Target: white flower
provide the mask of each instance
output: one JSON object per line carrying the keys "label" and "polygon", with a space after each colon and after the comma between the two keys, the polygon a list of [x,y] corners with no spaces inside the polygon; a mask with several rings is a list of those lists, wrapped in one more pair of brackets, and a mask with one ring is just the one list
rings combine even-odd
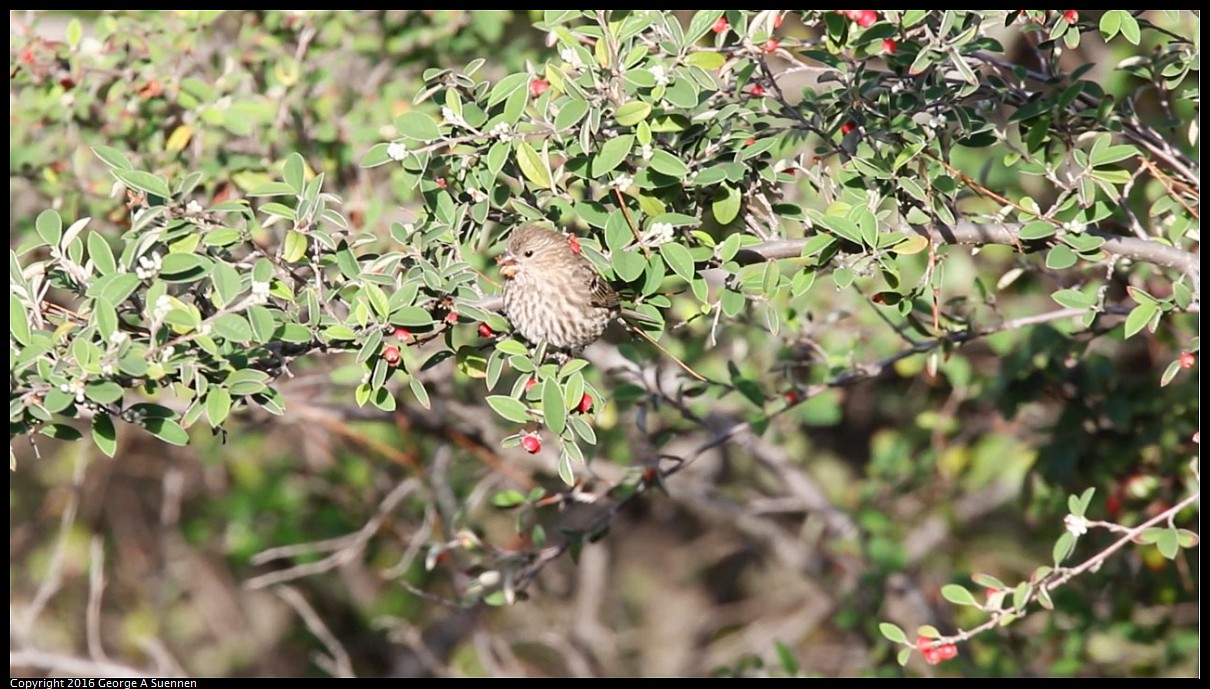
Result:
{"label": "white flower", "polygon": [[270,285],[268,281],[261,282],[254,280],[251,284],[251,298],[257,302],[262,303],[268,300]]}
{"label": "white flower", "polygon": [[663,65],[655,65],[650,68],[650,71],[653,76],[657,86],[663,86],[668,84],[670,80]]}
{"label": "white flower", "polygon": [[621,174],[610,183],[610,185],[615,187],[620,191],[624,193],[632,186],[634,181],[631,176],[625,174]]}
{"label": "white flower", "polygon": [[443,106],[441,110],[442,114],[443,122],[452,125],[464,125],[465,123],[461,115],[455,113],[452,109],[447,106]]}
{"label": "white flower", "polygon": [[1084,224],[1074,218],[1064,223],[1063,226],[1064,230],[1070,233],[1077,234],[1082,232],[1084,228]]}
{"label": "white flower", "polygon": [[512,130],[509,124],[502,121],[493,126],[489,133],[490,135],[499,139],[504,142],[508,142],[512,140]]}
{"label": "white flower", "polygon": [[653,223],[643,234],[640,241],[644,246],[658,246],[672,241],[674,228],[670,223]]}
{"label": "white flower", "polygon": [[486,193],[476,188],[469,188],[465,191],[473,202],[477,203],[483,200],[487,197]]}
{"label": "white flower", "polygon": [[154,305],[153,316],[156,321],[164,319],[166,315],[173,307],[173,301],[171,297],[165,294],[158,297]]}
{"label": "white flower", "polygon": [[157,253],[140,257],[135,272],[137,278],[141,280],[148,280],[158,275],[162,266],[162,257]]}
{"label": "white flower", "polygon": [[230,108],[233,102],[231,96],[223,96],[216,101],[214,107],[220,110],[226,110]]}
{"label": "white flower", "polygon": [[111,348],[116,348],[129,339],[129,335],[122,331],[115,331],[109,336],[108,341]]}
{"label": "white flower", "polygon": [[559,54],[561,59],[572,67],[577,69],[585,66],[577,51],[570,47],[566,47],[561,49]]}
{"label": "white flower", "polygon": [[186,213],[193,214],[201,213],[204,209],[202,205],[196,200],[190,200],[187,204],[185,209]]}
{"label": "white flower", "polygon": [[101,367],[102,374],[108,376],[113,376],[116,370],[115,366],[111,363],[104,363]]}
{"label": "white flower", "polygon": [[1068,532],[1077,537],[1084,535],[1088,530],[1088,521],[1085,517],[1069,514],[1064,519],[1064,526]]}
{"label": "white flower", "polygon": [[387,147],[386,152],[389,158],[395,161],[400,162],[406,158],[408,151],[406,146],[400,142],[391,142]]}
{"label": "white flower", "polygon": [[649,144],[643,144],[640,148],[641,157],[645,160],[650,160],[653,154],[653,147]]}

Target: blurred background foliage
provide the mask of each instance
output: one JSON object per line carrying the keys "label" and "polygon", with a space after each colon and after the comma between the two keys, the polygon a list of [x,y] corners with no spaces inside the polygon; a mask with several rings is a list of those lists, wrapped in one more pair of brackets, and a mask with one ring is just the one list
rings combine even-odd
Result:
{"label": "blurred background foliage", "polygon": [[[10,651],[79,658],[158,674],[275,675],[778,675],[1188,676],[1197,673],[1199,563],[1185,551],[1169,561],[1151,546],[1129,547],[1055,594],[1054,608],[962,644],[959,658],[936,668],[914,661],[902,670],[876,625],[972,627],[986,617],[943,601],[938,590],[983,571],[1014,583],[1048,562],[1072,493],[1097,489],[1088,517],[1132,525],[1167,509],[1184,497],[1200,414],[1198,368],[1161,378],[1183,352],[1196,351],[1198,312],[1166,316],[1156,331],[1125,339],[1119,319],[1089,331],[1069,319],[995,333],[964,346],[898,359],[880,376],[827,390],[801,403],[796,395],[834,373],[905,349],[861,289],[811,290],[810,313],[776,334],[753,322],[722,326],[713,349],[701,329],[682,331],[675,350],[693,366],[760,383],[758,405],[734,392],[712,396],[696,425],[674,403],[656,404],[633,382],[596,372],[591,383],[614,399],[597,415],[599,485],[622,483],[645,456],[685,456],[739,418],[767,427],[745,441],[716,447],[602,524],[598,505],[587,499],[513,506],[501,491],[560,490],[553,460],[499,447],[509,429],[482,406],[483,388],[450,378],[429,382],[434,408],[358,415],[351,402],[360,372],[345,354],[301,358],[278,383],[287,413],[245,410],[214,435],[197,428],[184,448],[138,433],[120,433],[114,460],[87,444],[11,438],[16,464],[10,484]],[[10,247],[26,242],[46,207],[116,237],[129,227],[129,209],[94,146],[124,150],[137,167],[171,179],[202,172],[192,195],[211,207],[281,179],[290,153],[300,152],[354,227],[388,243],[391,223],[415,223],[425,203],[401,167],[361,167],[367,152],[400,136],[391,123],[414,109],[437,75],[485,58],[477,76],[493,81],[521,71],[540,78],[552,56],[540,11],[392,11],[27,12],[10,14]],[[1201,21],[1190,12],[1146,13],[1145,41],[1103,40],[1095,30],[1060,58],[1066,69],[1092,63],[1098,85],[1195,158],[1198,147],[1183,139],[1197,98],[1168,103],[1147,89],[1149,77],[1104,67],[1165,51],[1173,36],[1197,42]],[[944,276],[933,283],[955,313],[976,301],[1009,318],[1048,310],[1051,289],[1075,284],[1007,246],[947,255]],[[510,554],[532,547],[533,526],[590,536],[574,555],[551,561],[514,605],[456,605]],[[1045,176],[1026,176],[980,148],[957,148],[949,163],[1011,198],[1051,195]],[[1120,296],[1128,283],[1165,298],[1175,275],[1159,271],[1113,275],[1104,288]],[[1009,60],[1028,62],[1037,38],[1010,25],[992,32]],[[1169,195],[1158,177],[1129,188],[1126,201],[1145,213]],[[774,180],[788,202],[811,208],[816,182],[781,175]],[[806,41],[816,35],[790,12],[778,35]],[[1095,530],[1080,544],[1086,557],[1114,539]],[[45,672],[49,662],[9,665],[12,673]],[[672,312],[687,319],[698,305],[677,299]],[[307,550],[275,549],[350,536]],[[909,283],[924,272],[923,259],[907,270]],[[621,345],[632,361],[655,356]]]}

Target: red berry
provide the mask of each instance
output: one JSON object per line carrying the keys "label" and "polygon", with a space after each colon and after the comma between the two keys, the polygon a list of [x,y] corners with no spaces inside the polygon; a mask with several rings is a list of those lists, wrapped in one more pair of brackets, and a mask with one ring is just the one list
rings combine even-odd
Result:
{"label": "red berry", "polygon": [[485,338],[489,338],[493,336],[494,332],[491,327],[484,323],[480,323],[478,326],[478,332],[479,336]]}
{"label": "red berry", "polygon": [[436,183],[439,188],[445,189],[448,185],[444,177],[436,179]]}
{"label": "red berry", "polygon": [[1200,444],[1200,429],[1197,431],[1195,431],[1191,438],[1192,442],[1196,444]]}
{"label": "red berry", "polygon": [[784,397],[788,405],[793,405],[797,404],[800,400],[798,392],[795,390],[789,390],[784,393]]}
{"label": "red berry", "polygon": [[1197,362],[1194,354],[1190,352],[1183,352],[1180,356],[1179,360],[1181,368],[1187,369],[1192,367]]}
{"label": "red berry", "polygon": [[756,139],[754,138],[749,138],[745,140],[744,145],[746,146],[750,146],[756,143]]}
{"label": "red berry", "polygon": [[525,384],[525,390],[528,391],[534,387],[538,382],[537,378],[532,377],[527,380]]}
{"label": "red berry", "polygon": [[862,10],[854,20],[861,28],[867,28],[875,23],[878,18],[877,12],[873,10]]}
{"label": "red berry", "polygon": [[893,39],[883,39],[882,46],[883,52],[890,54],[894,54],[896,50],[897,46],[897,42]]}
{"label": "red berry", "polygon": [[1121,501],[1117,494],[1110,494],[1105,500],[1106,510],[1111,518],[1116,519],[1119,517],[1122,509]]}
{"label": "red berry", "polygon": [[401,356],[399,348],[393,345],[389,345],[383,348],[382,357],[388,365],[394,367],[399,363]]}
{"label": "red berry", "polygon": [[750,94],[756,96],[760,96],[764,94],[764,90],[762,86],[758,84],[754,84],[749,90]]}
{"label": "red berry", "polygon": [[577,407],[577,410],[582,413],[588,413],[592,411],[593,405],[593,399],[590,394],[584,393]]}
{"label": "red berry", "polygon": [[930,646],[935,640],[920,635],[917,640],[917,647],[921,652],[928,664],[934,665],[957,656],[957,647],[953,644],[945,644],[938,646]]}
{"label": "red berry", "polygon": [[841,125],[840,132],[841,130],[842,135],[846,135],[853,131],[856,126],[854,122],[848,121]]}
{"label": "red berry", "polygon": [[408,341],[411,337],[410,331],[405,328],[399,327],[394,329],[392,335],[397,339],[404,342]]}
{"label": "red berry", "polygon": [[456,323],[458,319],[458,315],[456,311],[452,310],[446,314],[444,319],[447,324],[452,324]]}
{"label": "red berry", "polygon": [[549,88],[550,84],[546,79],[537,78],[530,81],[529,87],[530,93],[532,97],[537,98]]}
{"label": "red berry", "polygon": [[778,39],[774,38],[770,38],[765,42],[764,47],[765,52],[774,52],[778,49],[780,44]]}
{"label": "red berry", "polygon": [[578,254],[582,253],[582,248],[580,244],[577,236],[573,235],[568,235],[568,242],[570,247],[574,253]]}
{"label": "red berry", "polygon": [[656,470],[652,468],[648,468],[643,471],[642,477],[644,482],[649,484],[655,482],[657,478]]}
{"label": "red berry", "polygon": [[1069,24],[1073,24],[1077,22],[1079,18],[1079,12],[1075,10],[1068,10],[1063,12],[1063,19],[1069,23]]}
{"label": "red berry", "polygon": [[717,34],[723,33],[727,31],[729,27],[729,23],[725,17],[721,17],[717,19],[712,28],[712,31]]}
{"label": "red berry", "polygon": [[535,454],[541,451],[542,447],[541,439],[537,434],[529,433],[522,437],[521,442],[522,447],[530,454]]}

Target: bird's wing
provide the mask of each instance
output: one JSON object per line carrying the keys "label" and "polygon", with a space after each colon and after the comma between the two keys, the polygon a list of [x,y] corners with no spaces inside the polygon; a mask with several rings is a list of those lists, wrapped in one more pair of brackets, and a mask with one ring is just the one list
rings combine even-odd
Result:
{"label": "bird's wing", "polygon": [[587,285],[590,304],[595,307],[613,309],[619,308],[619,297],[617,293],[610,285],[595,269],[589,262],[585,261],[579,264],[578,269],[584,276],[584,281]]}

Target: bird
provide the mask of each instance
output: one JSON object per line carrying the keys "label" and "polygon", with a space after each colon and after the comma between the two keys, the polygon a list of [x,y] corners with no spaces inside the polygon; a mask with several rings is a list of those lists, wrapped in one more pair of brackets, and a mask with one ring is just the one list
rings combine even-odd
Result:
{"label": "bird", "polygon": [[544,343],[555,350],[575,355],[601,336],[609,324],[621,314],[619,295],[580,252],[576,239],[537,225],[525,225],[513,231],[507,242],[505,252],[496,260],[505,279],[503,294],[503,311],[517,332],[532,345]]}

